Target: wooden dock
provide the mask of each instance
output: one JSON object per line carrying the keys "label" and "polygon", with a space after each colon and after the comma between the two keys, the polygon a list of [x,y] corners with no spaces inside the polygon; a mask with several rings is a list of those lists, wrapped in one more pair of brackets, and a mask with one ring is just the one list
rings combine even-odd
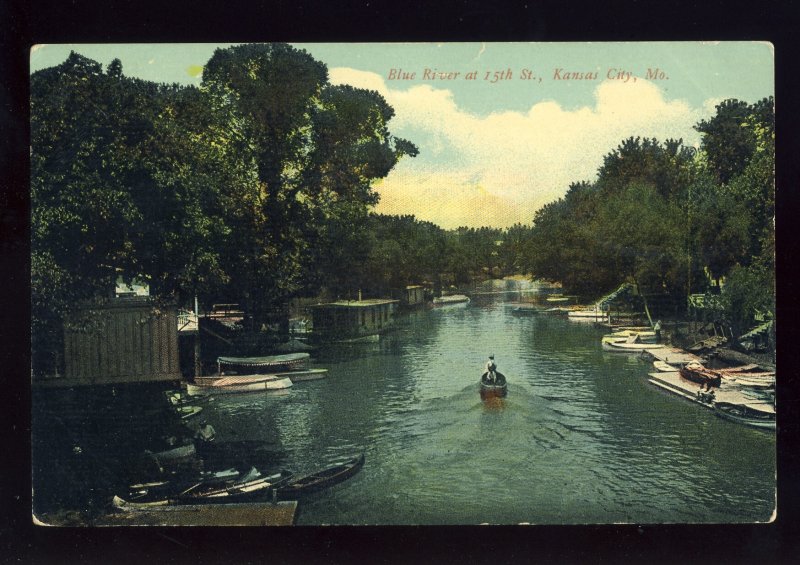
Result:
{"label": "wooden dock", "polygon": [[649,349],[644,350],[653,357],[661,361],[674,365],[682,365],[693,361],[702,362],[701,358],[678,348],[670,347],[663,347],[665,348]]}
{"label": "wooden dock", "polygon": [[[658,387],[697,403],[713,411],[713,405],[700,399],[698,392],[704,389],[703,385],[682,378],[679,372],[657,372],[649,373],[649,382]],[[736,387],[728,388],[723,384],[720,388],[714,387],[714,400],[718,402],[727,402],[737,404],[756,404],[761,402],[746,394]]]}
{"label": "wooden dock", "polygon": [[267,502],[261,503],[182,505],[159,507],[147,510],[139,510],[109,514],[94,523],[99,526],[289,526],[294,525],[298,501],[283,501],[274,503]]}

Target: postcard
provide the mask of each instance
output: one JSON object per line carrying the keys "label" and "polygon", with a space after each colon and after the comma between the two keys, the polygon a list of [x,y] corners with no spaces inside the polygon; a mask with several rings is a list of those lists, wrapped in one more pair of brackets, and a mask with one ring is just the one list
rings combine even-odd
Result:
{"label": "postcard", "polygon": [[769,42],[630,43],[46,44],[31,48],[31,233],[33,522],[58,526],[162,525],[423,525],[754,524],[776,519],[774,52]]}

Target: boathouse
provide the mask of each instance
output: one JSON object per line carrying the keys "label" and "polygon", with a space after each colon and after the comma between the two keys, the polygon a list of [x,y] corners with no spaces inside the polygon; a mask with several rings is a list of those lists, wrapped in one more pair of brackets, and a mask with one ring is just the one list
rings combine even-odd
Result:
{"label": "boathouse", "polygon": [[401,306],[411,308],[424,305],[425,301],[425,288],[421,285],[408,285],[398,293]]}
{"label": "boathouse", "polygon": [[108,300],[103,303],[82,308],[64,325],[64,373],[50,376],[43,381],[50,385],[61,386],[159,381],[180,379],[177,308],[156,306],[148,296],[135,296]]}
{"label": "boathouse", "polygon": [[310,307],[313,323],[313,333],[315,337],[327,340],[352,339],[362,338],[377,335],[388,329],[392,325],[394,311],[399,301],[390,299],[364,299],[356,301],[338,301],[330,303],[314,305]]}

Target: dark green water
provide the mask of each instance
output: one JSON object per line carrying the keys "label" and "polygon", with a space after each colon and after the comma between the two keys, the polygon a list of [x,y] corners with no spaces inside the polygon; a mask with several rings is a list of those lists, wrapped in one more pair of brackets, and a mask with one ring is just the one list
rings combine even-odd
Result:
{"label": "dark green water", "polygon": [[[635,356],[602,352],[600,328],[543,315],[517,318],[496,296],[468,304],[417,312],[400,319],[398,329],[377,343],[331,346],[316,353],[314,366],[329,368],[328,379],[296,384],[285,396],[241,395],[217,398],[205,407],[204,416],[216,429],[220,440],[260,442],[280,454],[281,466],[302,471],[364,451],[367,463],[355,478],[301,502],[298,524],[512,524],[527,522],[536,524],[749,522],[769,520],[775,504],[775,436],[719,419],[709,410],[663,392],[646,382],[651,365]],[[509,382],[509,395],[500,405],[485,405],[480,401],[477,383],[487,354],[493,353]]]}

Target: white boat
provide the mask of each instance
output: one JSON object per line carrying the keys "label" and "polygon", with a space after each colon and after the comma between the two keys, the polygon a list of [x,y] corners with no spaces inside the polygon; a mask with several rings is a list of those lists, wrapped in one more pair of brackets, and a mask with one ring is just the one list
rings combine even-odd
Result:
{"label": "white boat", "polygon": [[606,334],[603,338],[604,340],[611,341],[625,340],[633,338],[633,341],[644,343],[656,343],[658,339],[658,334],[654,331],[644,331],[623,330],[619,331],[616,331],[610,334]]}
{"label": "white boat", "polygon": [[659,360],[654,360],[653,364],[657,371],[662,372],[676,372],[680,369],[663,361]]}
{"label": "white boat", "polygon": [[222,377],[216,378],[213,383],[203,384],[187,383],[187,391],[189,395],[201,395],[234,393],[253,392],[276,391],[287,389],[292,386],[292,382],[290,378],[271,375],[263,375],[262,378],[254,378],[254,376],[238,376]]}
{"label": "white boat", "polygon": [[[321,368],[310,369],[264,374],[240,375],[215,375],[195,377],[194,384],[199,385],[212,385],[222,383],[240,383],[245,384],[260,380],[275,378],[290,378],[292,382],[296,382],[321,379],[327,376],[328,369]],[[221,379],[231,379],[222,382]]]}
{"label": "white boat", "polygon": [[588,309],[590,310],[569,310],[568,315],[569,319],[577,320],[598,321],[604,321],[608,319],[608,313],[604,311],[600,310]]}
{"label": "white boat", "polygon": [[470,299],[467,295],[455,294],[453,295],[447,295],[439,297],[435,297],[432,302],[439,305],[446,304],[469,303]]}
{"label": "white boat", "polygon": [[627,343],[626,341],[608,342],[603,341],[602,346],[603,350],[607,351],[631,353],[641,352],[645,350],[654,349],[660,349],[666,346],[663,344],[635,343]]}

